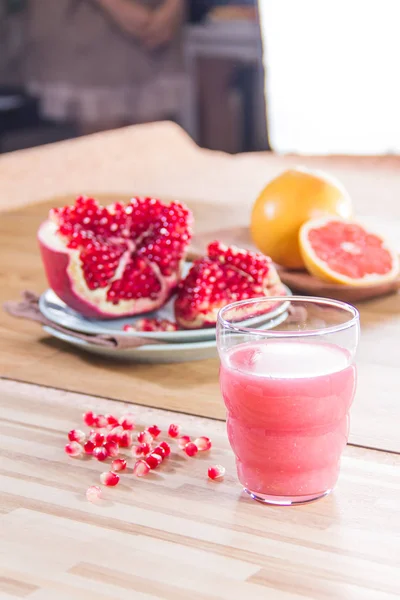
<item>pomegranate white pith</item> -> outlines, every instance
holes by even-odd
[[[165,204],[158,200],[147,198],[134,198],[127,204],[116,204],[103,207],[95,200],[88,198],[78,198],[74,205],[51,211],[50,217],[39,229],[38,236],[42,257],[50,287],[67,305],[87,317],[112,318],[146,313],[162,306],[170,297],[179,282],[182,264],[191,236],[191,215],[185,207],[178,203]]]

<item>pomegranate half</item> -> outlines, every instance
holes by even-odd
[[[149,312],[162,306],[170,297],[179,282],[182,264],[191,236],[192,215],[182,204],[175,202],[167,204],[153,198],[133,198],[126,204],[118,203],[102,207],[94,198],[78,197],[74,205],[53,209],[48,218],[40,227],[38,237],[42,258],[49,284],[58,297],[70,307],[88,318],[114,318]]]

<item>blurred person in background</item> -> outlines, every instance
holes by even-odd
[[[175,118],[178,112],[185,82],[181,54],[180,35],[185,16],[185,0],[22,0],[25,25],[22,77],[28,91],[39,99],[42,114],[45,118],[59,122],[70,122],[76,124],[80,133],[88,133],[118,127],[128,124]]]

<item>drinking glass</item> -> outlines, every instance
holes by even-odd
[[[347,442],[349,431],[349,411],[356,389],[356,375],[355,356],[359,338],[359,313],[352,305],[330,299],[296,296],[288,298],[283,296],[240,301],[226,306],[218,313],[217,342],[220,359],[220,387],[227,411],[227,432],[236,460],[238,477],[245,490],[253,499],[270,504],[287,505],[308,502],[327,495],[334,487],[339,474],[340,459]],[[271,318],[277,307],[286,308],[282,314]]]

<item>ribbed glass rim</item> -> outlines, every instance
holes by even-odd
[[[352,305],[342,301],[321,297],[295,295],[293,296],[277,296],[253,298],[239,301],[229,304],[220,309],[217,318],[217,329],[223,329],[238,333],[254,334],[258,336],[263,335],[270,338],[309,337],[322,336],[339,332],[351,328],[359,322],[359,311]],[[322,306],[328,306],[338,308],[350,315],[349,320],[343,323],[316,330],[314,329],[298,331],[276,331],[272,328],[266,330],[241,326],[224,317],[225,313],[233,309],[239,308],[248,305],[269,302],[281,302],[289,301],[293,305],[298,302],[318,304]]]

